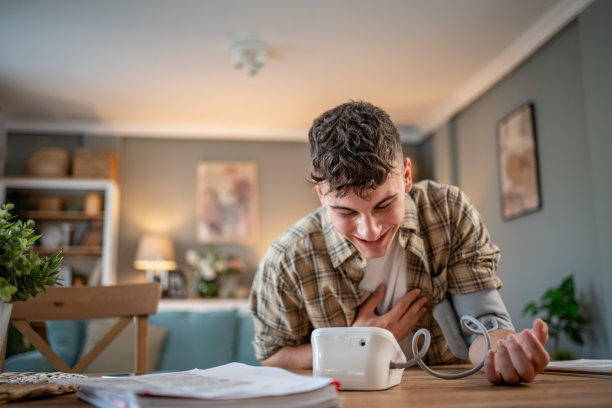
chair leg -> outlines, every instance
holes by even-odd
[[[136,317],[137,323],[136,350],[135,349],[136,363],[136,374],[146,374],[149,368],[148,355],[149,355],[148,348],[148,315],[140,315]]]

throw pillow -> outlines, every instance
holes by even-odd
[[[136,330],[134,324],[129,324],[86,369],[84,373],[130,373],[135,371],[135,342]],[[81,354],[81,358],[94,347],[97,342],[103,337],[118,320],[115,317],[110,319],[94,319],[86,321],[85,333],[85,337]],[[161,327],[149,324],[148,336],[149,340],[149,371],[156,371],[159,365],[160,357],[164,342],[168,333],[168,329]]]
[[[245,364],[257,366],[261,365],[255,356],[255,352],[253,344],[254,334],[254,322],[250,312],[242,311],[237,312],[237,349],[236,353],[237,361]]]
[[[150,321],[155,324],[169,328],[169,333],[159,367],[159,371],[176,371],[197,368],[203,369],[226,364],[235,360],[236,310],[216,310],[203,313],[187,311],[173,311],[159,312],[155,315],[150,316]]]
[[[46,321],[47,336],[50,346],[67,365],[71,367],[76,364],[82,345],[84,334],[84,330],[85,322],[81,320],[55,320],[51,321]]]

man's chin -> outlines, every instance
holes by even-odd
[[[385,242],[375,247],[365,246],[358,243],[356,246],[359,252],[367,259],[373,259],[383,257],[387,253],[388,249],[388,244],[387,246]]]

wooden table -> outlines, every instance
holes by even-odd
[[[612,407],[612,379],[550,374],[540,374],[533,383],[510,386],[496,386],[489,384],[484,375],[480,373],[460,380],[444,380],[433,377],[418,368],[405,369],[402,382],[398,386],[382,391],[342,391],[343,407],[351,408],[356,407],[381,408],[404,407],[423,407],[427,408],[440,407],[465,408],[483,407]],[[85,407],[91,406],[75,397],[75,394],[66,394],[50,398],[6,404],[6,407]],[[436,368],[440,371],[453,371],[446,368]]]
[[[358,391],[341,392],[344,400],[343,407],[376,407],[380,408],[397,407],[447,407],[451,408],[497,407],[612,407],[612,379],[550,374],[540,374],[533,383],[510,386],[497,386],[490,384],[482,373],[477,373],[469,377],[457,380],[444,380],[433,377],[420,369],[414,367],[405,370],[402,381],[398,386],[385,391],[364,392]],[[452,370],[444,368],[436,368],[442,372],[461,371],[465,368]]]

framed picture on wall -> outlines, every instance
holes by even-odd
[[[258,226],[258,198],[257,165],[252,162],[220,162],[213,161],[198,163],[196,181],[196,209],[197,235],[198,241],[205,243],[228,243],[251,244],[256,241]]]
[[[502,219],[509,220],[539,210],[541,206],[541,199],[538,157],[535,128],[534,104],[526,103],[498,122],[497,127],[498,155],[501,201]]]

